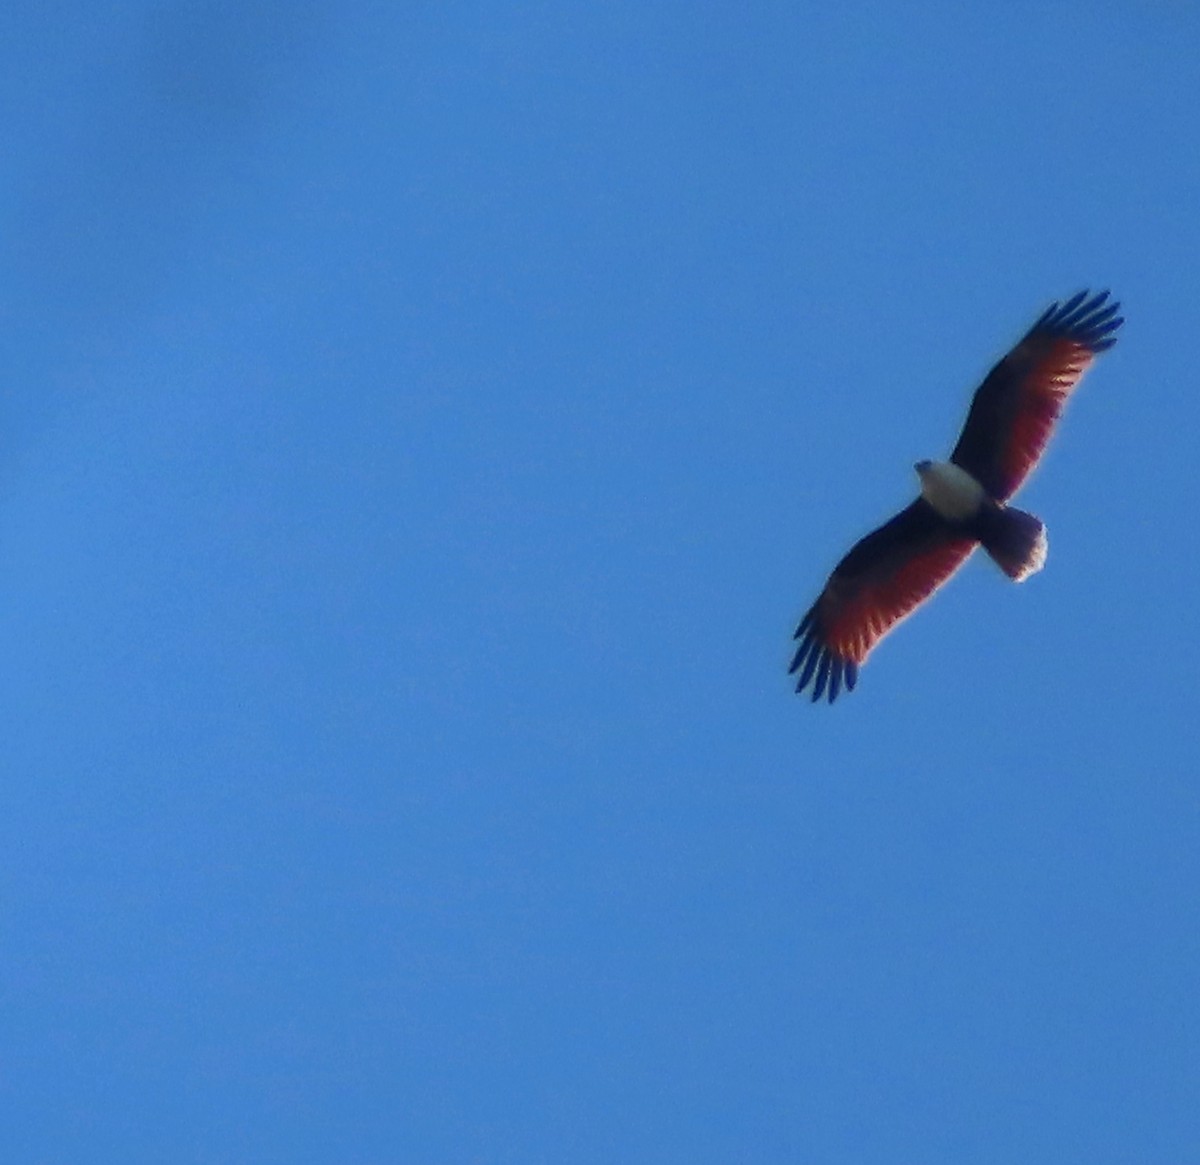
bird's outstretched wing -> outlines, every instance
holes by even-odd
[[[812,701],[816,702],[826,693],[831,704],[842,689],[853,690],[859,668],[878,641],[951,577],[972,551],[977,541],[962,536],[920,498],[883,525],[859,541],[835,568],[819,598],[802,620],[794,636],[800,642],[788,672],[798,674],[797,693],[813,683]]]
[[[1122,323],[1118,303],[1107,304],[1107,290],[1089,298],[1085,290],[1061,305],[1056,302],[1048,308],[1019,343],[992,370],[975,393],[963,430],[950,459],[977,479],[992,497],[1003,502],[1014,494],[1040,458],[1067,399],[1096,355],[1115,344],[1115,333]]]

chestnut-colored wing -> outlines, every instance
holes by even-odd
[[[879,640],[920,605],[958,569],[978,543],[946,523],[921,497],[882,526],[859,541],[835,568],[820,596],[794,633],[799,645],[788,672],[799,673],[796,691],[801,692],[812,682],[814,703],[826,693],[831,704],[843,686],[848,690],[854,689],[859,667]]]
[[[1096,355],[1115,344],[1115,332],[1124,321],[1118,317],[1119,303],[1105,305],[1109,294],[1106,290],[1090,298],[1082,291],[1060,306],[1057,302],[1045,311],[1022,340],[993,368],[975,394],[963,431],[950,459],[976,478],[993,498],[1004,502],[1015,492],[1039,460],[1067,399]]]

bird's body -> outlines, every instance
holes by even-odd
[[[1061,306],[1053,303],[1009,354],[994,367],[975,394],[963,431],[948,462],[920,461],[916,466],[922,495],[883,526],[867,535],[843,558],[795,632],[799,645],[789,670],[798,674],[797,692],[812,684],[814,702],[826,695],[831,703],[843,688],[854,688],[859,668],[878,641],[946,582],[980,544],[1013,581],[1021,581],[1043,567],[1048,547],[1041,520],[1006,503],[1039,460],[1067,398],[1095,356],[1112,345],[1121,320],[1106,291],[1090,298],[1084,291]]]

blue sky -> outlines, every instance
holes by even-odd
[[[6,724],[0,816],[0,1147],[7,1162],[574,1163],[1185,1161],[1200,1155],[1200,959],[1195,472],[1200,17],[1180,5],[434,4],[210,3],[19,6],[3,18],[5,378],[0,514],[0,681]],[[792,695],[785,674],[792,628],[848,545],[915,495],[914,461],[947,454],[978,379],[1048,303],[1084,287],[1112,287],[1129,322],[1087,379],[1021,502],[1049,525],[1048,569],[1018,589],[981,557],[871,658],[853,695],[817,709]]]

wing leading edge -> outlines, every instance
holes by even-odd
[[[1096,356],[1116,343],[1115,331],[1123,324],[1118,303],[1108,304],[1108,291],[1090,297],[1085,290],[1061,305],[1056,302],[1047,309],[1017,345],[991,371],[975,394],[962,432],[950,460],[974,476],[994,499],[1004,501],[1013,495],[1038,462],[1068,398]]]
[[[802,692],[812,683],[812,700],[817,703],[825,694],[831,704],[843,687],[853,691],[859,668],[877,643],[951,577],[975,548],[975,540],[958,535],[923,499],[918,499],[892,519],[859,541],[835,568],[821,594],[794,633],[799,643],[788,672],[798,674],[796,692]]]

